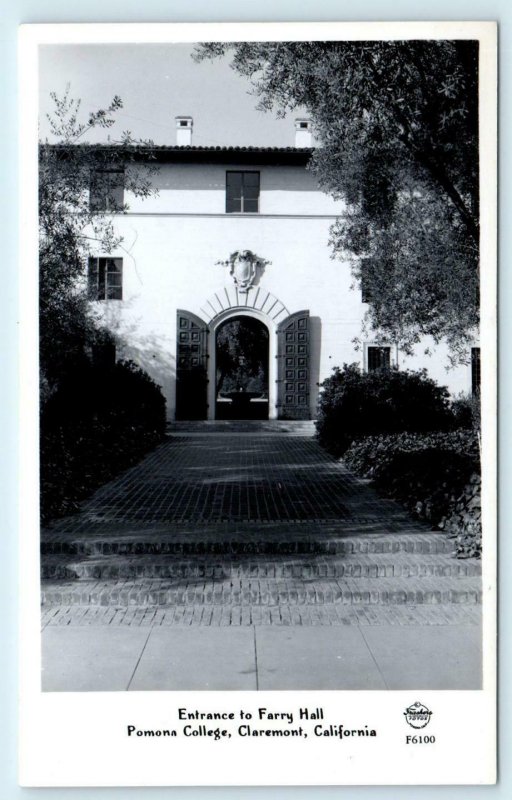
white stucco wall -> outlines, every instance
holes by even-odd
[[[226,171],[258,171],[260,175],[260,205],[259,214],[337,214],[340,206],[328,195],[319,191],[312,173],[300,166],[261,165],[235,162],[228,165],[203,163],[197,164],[163,164],[151,179],[158,192],[157,196],[145,200],[126,193],[126,199],[131,213],[152,214],[225,214]]]
[[[175,418],[176,308],[189,310],[209,322],[216,312],[207,301],[228,292],[229,300],[223,300],[225,307],[237,305],[233,281],[228,269],[215,262],[227,259],[233,251],[250,249],[260,257],[271,262],[247,296],[238,298],[242,306],[252,305],[259,288],[259,301],[269,292],[289,313],[309,309],[311,321],[311,355],[310,386],[311,412],[314,417],[319,383],[329,375],[333,366],[353,362],[363,365],[364,349],[356,349],[353,340],[361,337],[361,323],[364,311],[359,290],[353,288],[349,265],[330,258],[329,227],[343,208],[316,188],[312,175],[301,167],[254,167],[261,172],[260,214],[225,214],[225,171],[238,165],[178,164],[161,168],[157,182],[159,196],[144,201],[127,197],[131,212],[116,217],[116,229],[123,237],[122,247],[112,254],[123,258],[123,300],[96,303],[116,337],[118,357],[134,359],[161,385],[167,400],[168,418]],[[432,348],[432,342],[422,342],[412,357],[397,353],[400,368],[426,367],[432,377],[455,393],[470,390],[470,368],[462,367],[446,372],[448,361],[446,348]],[[275,338],[275,325],[286,315],[284,310],[277,320],[267,319],[271,336]],[[275,391],[270,391],[270,417],[275,415]],[[275,359],[270,358],[270,381],[275,381]],[[423,353],[427,346],[433,351],[429,357]],[[271,344],[271,355],[275,353],[275,344]]]

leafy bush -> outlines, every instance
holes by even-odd
[[[450,410],[448,389],[437,385],[424,370],[418,372],[391,370],[379,370],[363,374],[356,364],[346,365],[342,369],[335,368],[333,374],[322,383],[317,424],[317,432],[320,443],[337,456],[342,454],[354,440],[370,435],[407,432],[422,432],[449,429],[453,424],[453,417]]]
[[[455,428],[471,428],[476,431],[480,430],[480,421],[481,417],[480,402],[480,396],[467,393],[462,393],[455,397],[451,404],[451,409]]]
[[[145,372],[131,362],[120,362],[111,366],[96,366],[89,364],[64,379],[59,389],[47,401],[41,414],[41,513],[43,522],[76,510],[78,502],[96,488],[139,460],[144,454],[162,440],[165,430],[165,401],[160,389]]]
[[[474,474],[479,471],[479,452],[477,436],[471,431],[459,430],[442,433],[388,435],[369,437],[353,444],[345,453],[344,459],[348,466],[360,476],[371,478],[380,493],[400,502],[418,518],[425,519],[437,526],[451,511]]]
[[[440,526],[450,538],[455,538],[457,558],[481,557],[482,551],[482,525],[481,502],[481,477],[479,473],[475,472],[458,498],[456,503],[451,507],[449,516],[441,521]]]
[[[101,424],[109,422],[115,429],[133,425],[163,433],[165,429],[165,401],[160,389],[147,373],[130,361],[122,361],[111,365],[84,364],[81,368],[70,373],[63,379],[57,392],[49,398],[43,409],[43,420],[50,428],[67,426],[88,421]]]

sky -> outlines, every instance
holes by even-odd
[[[193,44],[128,44],[101,45],[41,45],[39,63],[40,133],[42,138],[53,141],[46,115],[54,109],[50,94],[54,92],[61,97],[69,84],[71,97],[81,99],[84,121],[88,112],[106,107],[116,94],[123,100],[123,109],[116,114],[116,124],[108,130],[98,130],[88,135],[87,141],[105,141],[108,135],[115,141],[123,131],[129,130],[134,138],[151,139],[157,144],[175,145],[175,115],[193,116],[193,144],[199,146],[225,145],[294,146],[294,118],[304,114],[300,109],[283,119],[277,119],[275,112],[260,112],[255,109],[257,98],[249,93],[251,89],[249,81],[239,76],[230,68],[228,59],[195,63],[191,57]]]

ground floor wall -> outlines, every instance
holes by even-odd
[[[286,387],[286,357],[293,358],[295,388],[307,381],[307,416],[315,418],[321,382],[331,374],[334,367],[356,362],[365,370],[369,365],[369,349],[378,343],[362,333],[362,322],[366,308],[358,288],[354,286],[349,265],[331,258],[328,242],[330,220],[325,218],[259,217],[229,219],[228,215],[210,216],[199,220],[192,217],[147,217],[129,215],[118,222],[124,245],[114,254],[123,259],[123,299],[95,303],[98,312],[115,337],[117,358],[129,358],[144,368],[161,387],[166,399],[168,419],[175,420],[180,335],[178,310],[186,311],[199,319],[205,342],[202,355],[208,379],[206,416],[215,417],[215,335],[221,323],[235,316],[245,315],[257,318],[267,327],[269,335],[269,384],[268,413],[272,419],[283,413],[281,404]],[[404,355],[390,342],[391,362],[403,369],[425,369],[439,383],[447,386],[452,394],[469,391],[471,387],[470,363],[450,368],[448,349],[426,340],[418,345],[412,355]],[[299,312],[307,316],[307,371],[301,371],[299,341],[294,341],[294,354],[287,354],[280,328],[285,320]],[[260,262],[249,285],[244,287],[236,279],[230,257],[239,251],[250,251]]]

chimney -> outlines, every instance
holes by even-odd
[[[176,122],[176,142],[177,146],[191,146],[192,142],[192,138],[193,118],[189,116],[178,116],[175,118]]]
[[[311,120],[304,118],[297,118],[295,121],[295,147],[300,148],[312,148],[312,141]]]

